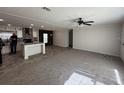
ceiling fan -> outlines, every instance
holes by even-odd
[[[82,24],[85,25],[91,26],[93,24],[90,24],[95,22],[93,21],[83,21],[82,18],[77,18],[79,19],[74,19],[73,22],[76,22],[80,27]]]

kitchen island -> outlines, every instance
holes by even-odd
[[[27,60],[29,57],[30,56],[37,54],[41,54],[39,53],[45,54],[46,53],[45,48],[45,43],[27,43],[22,45],[23,51],[23,55],[25,60]]]

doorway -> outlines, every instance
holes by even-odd
[[[73,48],[73,29],[72,29],[70,30],[69,31],[69,48]]]
[[[40,28],[39,33],[39,42],[45,43],[45,45],[53,45],[53,31],[45,30],[41,30]]]
[[[48,33],[43,33],[43,43],[48,43]]]

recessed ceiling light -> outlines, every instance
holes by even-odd
[[[0,21],[4,21],[4,19],[0,19]]]
[[[31,24],[31,26],[34,26],[34,24]]]
[[[41,25],[42,28],[45,26]]]
[[[28,28],[33,28],[31,26]]]
[[[11,26],[11,24],[8,24],[8,26]]]

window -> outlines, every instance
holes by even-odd
[[[12,34],[12,32],[0,32],[0,38],[4,39],[2,40],[9,39]]]

